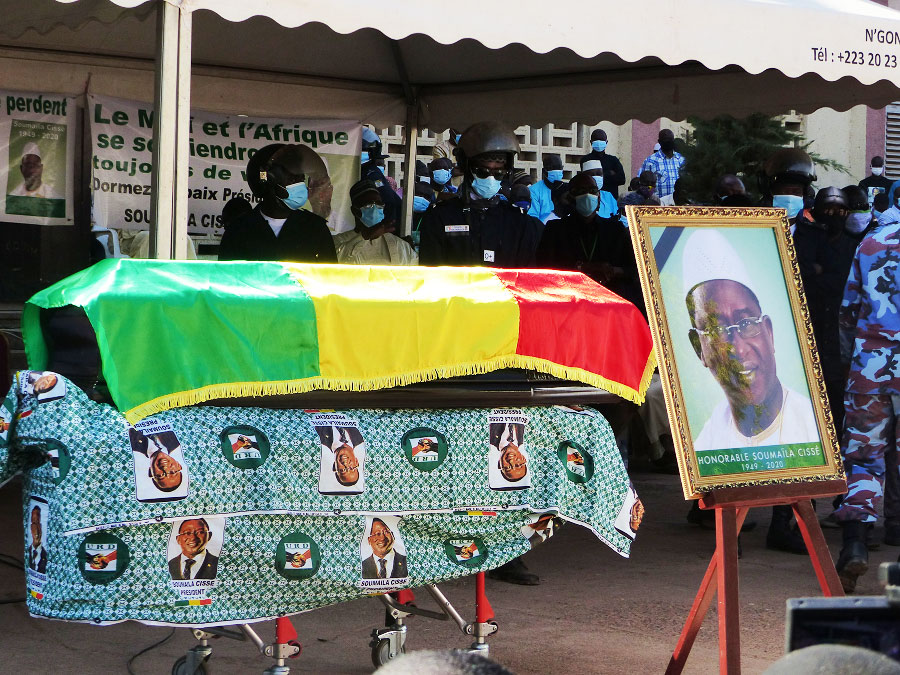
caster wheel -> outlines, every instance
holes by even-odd
[[[377,668],[387,663],[391,660],[390,647],[390,642],[386,639],[382,639],[373,645],[372,650],[372,663]],[[404,645],[401,649],[401,653],[406,653],[406,646]]]
[[[206,675],[210,672],[205,662],[195,668],[193,673],[188,671],[187,656],[183,656],[177,660],[173,666],[172,671],[172,675]]]

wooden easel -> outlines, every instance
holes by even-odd
[[[774,485],[714,490],[699,500],[702,509],[714,509],[716,518],[716,550],[704,576],[666,671],[666,675],[676,675],[682,672],[698,632],[715,593],[717,597],[719,632],[719,654],[720,674],[735,675],[740,674],[740,632],[737,541],[739,531],[750,508],[780,505],[791,505],[816,575],[825,597],[844,596],[843,590],[820,526],[811,503],[812,499],[827,498],[846,493],[846,482],[840,479],[817,482]]]

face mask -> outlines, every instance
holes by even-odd
[[[455,137],[455,143],[458,144],[461,137],[461,134],[457,134]]]
[[[365,151],[364,150],[361,154],[361,164],[366,164],[369,160],[369,153]]]
[[[430,202],[427,198],[420,196],[415,196],[413,200],[413,208],[414,212],[423,212],[430,206]]]
[[[871,173],[876,176],[879,176],[883,174],[884,168],[882,167],[871,167]]]
[[[418,179],[419,182],[430,183],[430,178],[427,176],[419,176]]]
[[[584,217],[589,216],[597,210],[599,199],[597,195],[588,193],[586,194],[580,195],[575,198],[575,207],[578,214]]]
[[[592,177],[598,189],[602,189],[604,183],[604,179],[603,175],[594,175]]]
[[[848,215],[845,225],[845,228],[852,233],[857,234],[862,233],[872,220],[872,211],[862,211],[860,212],[853,212]]]
[[[501,181],[492,176],[485,178],[472,177],[472,189],[477,195],[483,199],[489,199],[493,197],[499,192],[501,185]]]
[[[370,228],[374,227],[383,221],[384,217],[384,206],[373,204],[363,207],[361,210],[360,219],[366,227]]]
[[[530,209],[531,204],[530,201],[526,200],[521,200],[523,201],[514,202],[514,205],[526,211]]]
[[[563,170],[551,170],[547,172],[547,180],[549,183],[553,183],[562,181],[563,175]]]
[[[804,203],[803,197],[795,195],[773,195],[773,207],[786,209],[788,218],[793,219],[799,214],[803,207]]]
[[[308,200],[308,189],[305,181],[285,186],[288,193],[288,197],[281,200],[290,210],[299,210]]]
[[[435,182],[441,185],[445,184],[450,180],[451,176],[451,171],[448,169],[441,169],[433,171],[432,175]]]
[[[592,141],[591,146],[593,150],[599,152],[603,152],[607,146],[608,142],[601,140]]]

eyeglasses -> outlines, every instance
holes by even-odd
[[[716,326],[706,329],[695,329],[697,333],[711,337],[731,339],[735,332],[745,339],[753,338],[759,336],[762,331],[761,324],[764,319],[768,318],[767,315],[763,315],[755,318],[750,317],[742,319],[735,324],[724,326]]]
[[[175,469],[177,470],[154,472],[152,476],[156,479],[161,479],[177,475],[181,473],[181,469]]]
[[[485,179],[491,176],[498,180],[505,178],[508,173],[506,169],[489,169],[485,167],[472,167],[472,173],[476,178]]]
[[[178,538],[183,537],[192,537],[201,538],[209,534],[209,530],[190,530],[179,533],[177,536]]]

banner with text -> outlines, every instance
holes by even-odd
[[[358,179],[361,127],[358,122],[339,120],[252,118],[195,111],[191,114],[188,232],[192,234],[222,234],[221,215],[224,205],[233,197],[243,197],[256,206],[257,200],[248,187],[246,173],[248,159],[258,150],[273,143],[302,144],[316,150],[328,169],[328,179],[309,186],[309,200],[305,208],[325,218],[333,234],[354,228],[350,211],[349,188]],[[91,177],[94,223],[101,228],[148,229],[150,217],[154,110],[151,104],[89,94],[87,98],[92,140]]]
[[[14,92],[0,91],[3,103],[0,121],[0,221],[48,225],[73,225],[73,183],[75,118],[75,99],[67,96],[42,93]]]

